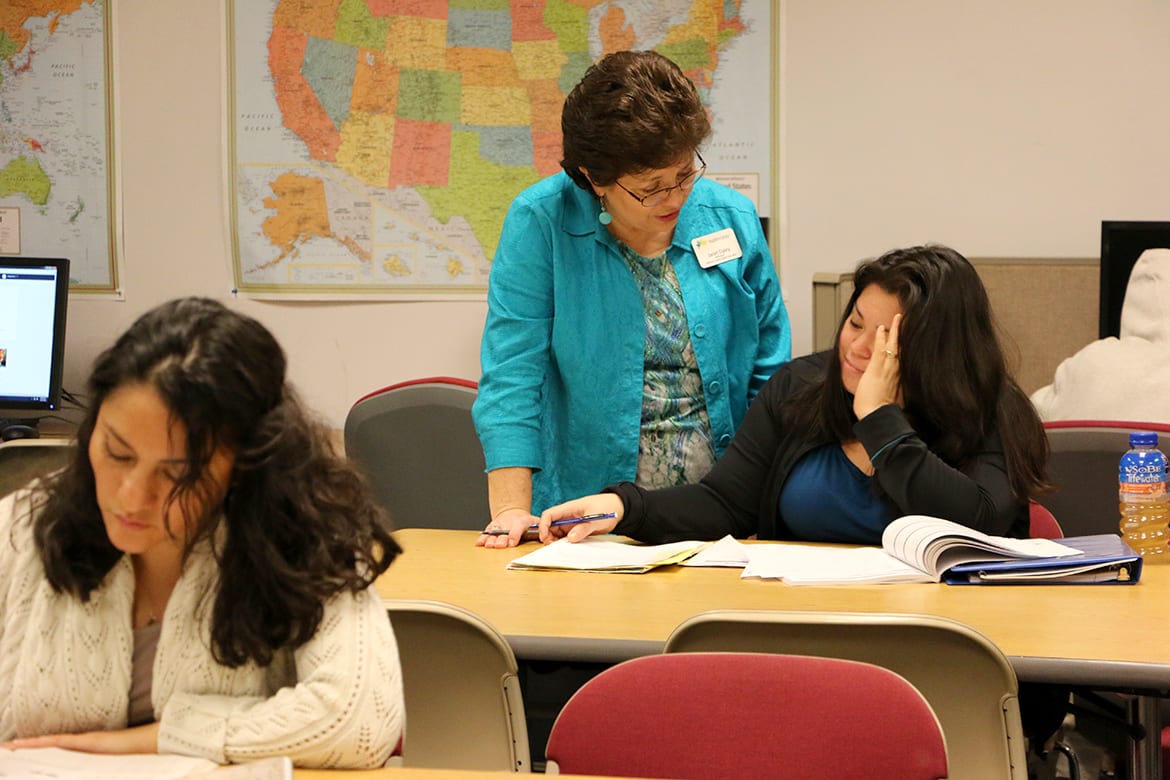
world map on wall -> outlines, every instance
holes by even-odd
[[[676,62],[693,79],[710,107],[723,55],[748,34],[767,39],[767,27],[746,22],[741,7],[751,0],[533,0],[523,3],[506,0],[250,0],[229,6],[232,45],[231,169],[235,283],[239,292],[437,294],[483,291],[508,204],[521,190],[560,169],[560,110],[565,96],[591,63],[609,51],[653,48]],[[766,43],[760,77],[767,90]]]
[[[102,0],[24,0],[0,3],[0,256],[68,257],[73,291],[111,292],[117,288],[113,221],[110,214],[111,188],[108,119],[110,112],[106,65],[108,57],[106,3]]]

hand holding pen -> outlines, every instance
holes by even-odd
[[[607,519],[614,518],[615,514],[611,512],[609,513],[600,513],[588,514],[576,517],[571,517],[555,520],[550,523],[550,527],[558,527]],[[490,536],[506,535],[511,532],[506,529],[497,529],[489,528],[483,533]],[[540,528],[540,523],[530,525],[526,530],[525,534],[533,534],[538,532]]]
[[[578,542],[592,535],[604,534],[612,532],[624,516],[625,508],[621,498],[615,494],[605,493],[580,498],[548,508],[541,515],[539,526],[541,541],[546,543],[561,538],[566,538],[571,542]]]
[[[539,536],[540,542],[547,543],[566,536],[573,543],[595,534],[603,534],[611,532],[622,518],[625,508],[620,498],[613,494],[601,494],[582,498],[551,507],[543,512],[538,522],[527,525],[519,538],[510,535],[514,533],[517,521],[524,522],[526,516],[510,517],[504,512],[483,531],[477,542],[479,546],[497,548],[506,547],[501,543],[507,537],[508,546],[514,546],[515,542],[532,540]],[[521,515],[518,511],[511,515]]]

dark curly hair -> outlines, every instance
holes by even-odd
[[[310,639],[322,621],[324,602],[339,592],[364,590],[400,553],[385,512],[374,503],[363,479],[331,446],[328,429],[309,415],[285,379],[286,356],[273,336],[262,324],[211,299],[184,298],[165,303],[144,314],[96,361],[88,382],[89,406],[78,433],[76,450],[66,468],[46,484],[45,505],[34,521],[34,538],[48,579],[54,589],[87,600],[123,554],[108,539],[96,499],[95,477],[88,453],[99,409],[114,390],[135,383],[150,384],[186,431],[186,462],[167,500],[191,508],[210,495],[204,473],[214,452],[225,446],[236,455],[223,503],[195,518],[183,555],[202,543],[212,544],[219,569],[218,591],[206,596],[212,600],[211,647],[218,662],[235,667],[252,660],[266,666],[278,648],[296,648]]]
[[[927,245],[890,251],[858,266],[853,276],[854,290],[837,328],[838,339],[861,293],[872,284],[897,298],[904,313],[898,339],[900,381],[906,415],[924,442],[945,461],[958,469],[974,456],[993,426],[997,427],[1004,449],[1011,487],[1017,500],[1024,501],[1050,490],[1045,472],[1049,453],[1044,427],[1027,396],[1012,377],[995,326],[986,290],[976,270],[963,255],[944,245]],[[843,385],[836,339],[823,380],[792,396],[782,410],[782,419],[807,432],[810,440],[846,441],[854,438],[852,398]]]
[[[563,158],[560,165],[577,185],[589,192],[594,192],[589,179],[599,185],[610,185],[624,175],[665,168],[678,163],[681,158],[694,153],[711,132],[709,120],[694,85],[674,62],[653,51],[622,51],[609,54],[590,67],[565,100],[562,111]]]

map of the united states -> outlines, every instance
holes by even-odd
[[[677,62],[706,94],[714,82],[721,49],[746,29],[739,15],[741,0],[456,0],[274,0],[260,17],[254,2],[236,2],[234,10],[237,53],[235,108],[238,268],[239,286],[437,288],[482,287],[509,202],[523,188],[560,169],[560,108],[567,93],[596,58],[612,50],[653,48]]]

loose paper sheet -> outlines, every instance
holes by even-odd
[[[580,542],[574,543],[562,538],[508,563],[507,569],[542,569],[626,573],[642,573],[657,566],[679,563],[709,544],[708,542],[686,541],[660,545],[641,545],[594,538],[588,538]]]

